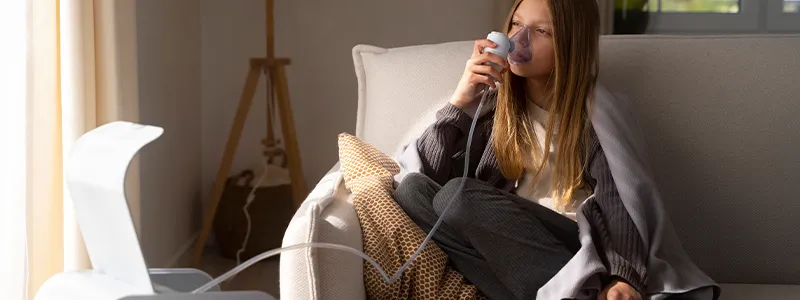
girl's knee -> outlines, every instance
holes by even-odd
[[[457,193],[463,195],[467,193],[473,193],[477,191],[482,191],[487,189],[492,188],[489,184],[474,178],[468,178],[461,177],[452,179],[446,183],[442,190],[445,194],[454,195]]]
[[[396,201],[402,204],[403,201],[419,201],[419,198],[428,198],[429,202],[438,189],[438,185],[431,179],[423,174],[415,173],[411,173],[405,177],[393,193]]]
[[[440,216],[444,218],[444,222],[456,227],[463,227],[468,225],[475,214],[474,208],[475,208],[474,197],[470,197],[470,193],[476,191],[475,187],[479,187],[480,183],[478,180],[469,178],[456,178],[449,181],[436,196],[434,200],[434,208]]]
[[[463,229],[471,223],[470,221],[473,217],[474,213],[471,204],[463,198],[458,197],[454,198],[444,197],[436,201],[440,201],[437,213],[441,219],[443,217],[443,222],[452,227]]]
[[[408,173],[403,180],[404,184],[407,181],[412,184],[415,185],[423,185],[425,186],[434,185],[438,186],[438,184],[432,179],[426,175],[421,173],[415,173]]]
[[[415,191],[419,190],[424,187],[428,186],[430,183],[430,178],[422,174],[418,173],[411,173],[406,175],[400,183],[395,192],[398,193],[403,193],[409,191]]]
[[[445,193],[451,194],[455,192],[459,189],[462,184],[466,184],[465,180],[466,181],[468,181],[468,178],[458,177],[460,178],[454,178],[448,181],[443,187],[442,191],[447,192]]]

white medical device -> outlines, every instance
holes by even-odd
[[[101,126],[83,135],[75,144],[65,164],[65,176],[67,191],[74,202],[77,218],[93,268],[88,270],[59,273],[48,279],[35,296],[36,300],[193,300],[275,300],[264,292],[253,291],[221,292],[218,286],[214,286],[204,293],[190,293],[199,287],[208,283],[213,279],[207,274],[197,269],[147,269],[129,210],[124,188],[127,169],[135,154],[143,147],[158,138],[163,132],[162,128],[125,122],[113,122]]]

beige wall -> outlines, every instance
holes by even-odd
[[[136,4],[137,14],[137,46],[140,123],[163,127],[165,131],[160,138],[142,150],[140,157],[141,171],[140,237],[145,258],[150,267],[165,267],[199,227],[199,212],[201,161],[201,113],[200,74],[201,70],[200,29],[200,2],[195,0],[138,0]]]
[[[494,14],[493,15],[493,24],[497,30],[503,30],[503,24],[506,20],[510,11],[511,7],[513,6],[514,0],[493,0],[494,5],[493,10]]]
[[[482,38],[494,28],[494,2],[484,0],[410,0],[402,1],[328,0],[308,0],[304,1],[276,1],[276,13],[277,55],[291,58],[293,63],[288,68],[290,91],[306,178],[310,189],[337,160],[336,135],[341,132],[354,132],[357,103],[357,88],[351,53],[352,47],[361,43],[389,47]],[[264,56],[264,0],[238,0],[234,1],[202,0],[202,77],[203,199],[208,198],[246,74],[248,57]],[[264,104],[265,94],[262,82],[250,114],[233,167],[234,171],[256,164],[259,158],[259,142],[265,131]]]

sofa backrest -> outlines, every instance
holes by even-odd
[[[800,228],[800,57],[800,36],[727,36],[705,37],[649,36],[604,36],[601,40],[601,82],[612,92],[629,98],[645,136],[657,182],[670,216],[687,252],[698,266],[719,282],[742,283],[800,284],[800,239],[794,232]],[[393,153],[412,136],[422,131],[421,120],[431,121],[434,112],[446,102],[456,86],[472,48],[472,41],[386,49],[363,45],[354,48],[353,53],[359,85],[357,135],[388,153]]]

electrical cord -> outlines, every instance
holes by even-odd
[[[256,183],[252,188],[246,199],[246,202],[242,209],[245,216],[247,225],[244,239],[240,248],[236,254],[236,264],[237,266],[241,265],[241,255],[246,249],[247,243],[248,243],[252,228],[252,222],[251,217],[249,213],[249,207],[255,199],[255,193],[259,187],[260,187],[267,175],[268,165],[266,158],[262,159],[264,167],[264,171]],[[236,276],[232,276],[230,279]]]

